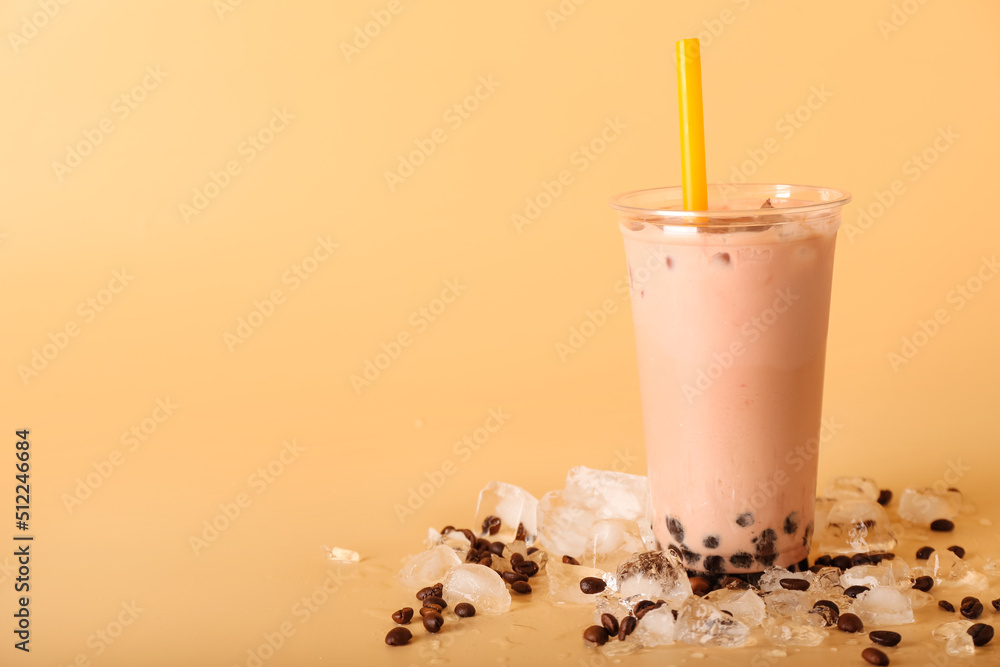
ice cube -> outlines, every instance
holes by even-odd
[[[433,548],[412,556],[401,569],[398,576],[401,583],[408,588],[419,589],[442,581],[445,575],[462,564],[462,560],[451,547],[444,545],[439,545]]]
[[[959,513],[962,503],[961,493],[956,490],[938,490],[931,488],[924,488],[918,489],[906,488],[900,498],[899,515],[905,521],[927,527],[934,521],[938,519],[945,519],[954,520]]]
[[[634,604],[630,598],[625,598],[614,591],[607,590],[599,594],[587,596],[595,603],[594,624],[601,624],[601,616],[606,613],[613,615],[616,619],[620,620],[631,614]]]
[[[591,469],[583,466],[578,466],[569,470],[565,484],[564,495],[569,502],[581,505],[595,512],[598,518],[620,518],[638,521],[648,516],[649,500],[649,487],[648,480],[645,476],[609,471]]]
[[[357,563],[360,559],[358,552],[340,547],[326,547],[325,544],[322,548],[326,554],[327,558],[335,562],[348,563]]]
[[[991,576],[995,576],[1000,575],[1000,559],[991,558],[993,559],[988,559],[983,568],[984,573]]]
[[[811,571],[801,572],[792,572],[783,567],[776,566],[772,566],[765,569],[758,584],[761,591],[768,592],[784,589],[780,582],[783,579],[799,579],[808,582],[811,587],[814,580],[814,575]]]
[[[500,614],[509,610],[511,598],[503,579],[489,567],[477,564],[461,564],[447,574],[443,580],[443,598],[453,608],[458,603],[467,602],[475,606],[477,613],[488,614]]]
[[[853,613],[857,614],[866,625],[877,625],[875,626],[904,624],[914,622],[911,601],[909,597],[902,592],[890,587],[880,586],[860,594],[856,599],[852,609]]]
[[[938,626],[932,631],[932,635],[936,638],[943,641],[947,641],[951,639],[956,635],[961,634],[967,634],[967,629],[973,625],[973,621],[963,621],[953,621],[944,623]]]
[[[564,496],[563,491],[553,491],[544,495],[539,502],[537,510],[537,520],[538,538],[547,549],[557,556],[568,555],[577,558],[581,557],[586,546],[587,535],[596,518],[593,512],[581,505],[570,503]]]
[[[808,612],[813,607],[814,597],[809,591],[785,590],[778,590],[767,593],[763,598],[769,614],[773,614],[785,617],[795,617]]]
[[[620,564],[634,554],[645,550],[645,544],[635,521],[624,519],[599,519],[591,526],[581,562],[585,566],[593,567],[606,571],[615,571]]]
[[[737,589],[721,588],[707,594],[704,598],[723,610],[732,613],[734,617],[750,628],[758,627],[763,623],[766,613],[766,607],[764,602],[758,594],[752,590],[746,589]]]
[[[594,604],[594,595],[583,593],[580,587],[580,581],[587,577],[594,577],[603,579],[606,583],[613,584],[614,580],[613,575],[591,568],[563,563],[557,559],[551,559],[546,566],[545,575],[542,581],[547,585],[550,599],[555,604],[569,603],[574,604]]]
[[[966,656],[970,657],[974,655],[975,651],[974,643],[971,635],[966,632],[956,634],[947,641],[945,650],[948,655],[953,656]]]
[[[877,586],[892,586],[896,581],[889,561],[884,561],[876,565],[857,565],[846,569],[840,577],[840,584],[844,589],[858,585],[873,588]]]
[[[891,551],[898,543],[892,531],[889,519],[883,507],[876,502],[865,499],[845,499],[838,502],[831,508],[825,528],[821,531],[820,550],[829,553],[847,553],[877,551]]]
[[[674,642],[675,622],[672,611],[665,605],[647,612],[638,622],[634,634],[637,641],[644,647],[653,647],[671,644]]]
[[[765,636],[773,643],[780,646],[816,646],[823,642],[830,634],[822,628],[787,620],[781,621],[770,617],[764,625]]]
[[[810,590],[818,591],[826,593],[840,593],[843,589],[840,582],[841,576],[841,571],[835,567],[823,567],[814,573],[814,579]]]
[[[651,551],[637,554],[620,564],[617,571],[617,585],[619,593],[627,597],[633,595],[642,595],[649,599],[664,599],[676,609],[687,597],[693,594],[682,560],[673,551]]]
[[[989,581],[986,575],[975,570],[965,561],[952,552],[947,550],[933,552],[924,570],[935,578],[935,585],[947,588],[965,588],[977,591],[986,591],[989,587]]]
[[[850,499],[862,499],[877,500],[880,494],[880,488],[876,482],[869,478],[861,477],[844,476],[836,478],[826,491],[826,497],[837,500]]]
[[[817,497],[815,502],[814,525],[816,529],[814,532],[814,538],[819,538],[822,533],[823,528],[828,524],[828,517],[831,509],[836,505],[837,501],[833,498]]]
[[[911,588],[909,588],[903,591],[911,601],[911,607],[914,611],[922,608],[934,601],[934,597],[930,593]]]
[[[726,613],[707,600],[692,595],[681,605],[676,623],[675,638],[683,642],[697,646],[736,647],[743,646],[749,638],[750,630],[745,624]]]
[[[448,530],[443,533],[429,526],[425,543],[426,548],[429,549],[441,544],[449,546],[457,552],[462,558],[467,553],[471,543],[465,534],[457,530]]]
[[[476,514],[475,529],[479,529],[488,517],[498,517],[501,521],[500,530],[488,539],[509,542],[517,537],[519,526],[523,527],[525,542],[532,544],[537,533],[537,517],[538,499],[523,489],[514,485],[492,480],[480,491]]]

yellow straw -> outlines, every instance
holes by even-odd
[[[682,166],[683,205],[685,210],[708,210],[706,176],[704,126],[700,53],[700,44],[697,38],[679,40],[676,44],[681,155]]]

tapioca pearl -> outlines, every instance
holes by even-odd
[[[720,252],[713,255],[712,260],[713,264],[721,265],[725,266],[731,264],[731,258],[729,252]]]
[[[694,552],[686,548],[682,548],[682,556],[684,560],[689,566],[693,566],[697,564],[703,556],[699,553]]]
[[[754,559],[753,555],[747,552],[738,552],[730,557],[729,562],[737,568],[745,569],[749,569],[753,564]]]
[[[793,535],[798,530],[799,524],[798,512],[792,511],[785,519],[783,523],[783,530],[786,535]]]
[[[768,566],[772,565],[778,556],[775,547],[775,543],[777,539],[777,534],[775,530],[767,527],[758,537],[753,540],[756,544],[755,555],[756,560],[763,565]]]
[[[725,567],[725,562],[724,557],[717,555],[706,556],[704,560],[705,569],[710,573],[716,574],[724,572]]]
[[[671,257],[667,256],[665,259],[665,264],[668,269],[672,269],[673,267],[673,261]]]
[[[814,528],[813,522],[810,522],[806,527],[804,532],[802,541],[803,547],[809,548]]]
[[[703,543],[704,547],[710,549],[715,549],[719,547],[720,541],[720,537],[717,535],[710,535],[704,538]]]
[[[670,534],[678,543],[683,543],[685,534],[683,524],[676,518],[668,516],[666,520],[667,527]]]
[[[747,512],[739,515],[736,519],[736,523],[741,527],[748,527],[752,525],[755,521],[754,514]]]

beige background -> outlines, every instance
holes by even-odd
[[[820,455],[821,477],[864,473],[895,489],[934,482],[958,466],[961,486],[984,517],[1000,521],[993,480],[1000,460],[996,414],[1000,280],[994,278],[1000,231],[993,202],[1000,135],[1000,6],[994,0],[816,3],[721,0],[709,3],[512,2],[140,2],[9,0],[0,6],[0,148],[3,154],[0,231],[4,334],[0,453],[4,504],[13,505],[15,429],[31,428],[32,653],[12,649],[13,557],[0,555],[1,664],[246,665],[267,633],[293,628],[267,665],[462,663],[473,647],[488,664],[604,664],[577,638],[587,613],[560,615],[561,631],[540,602],[505,618],[469,621],[473,631],[390,651],[382,643],[389,612],[410,599],[392,583],[400,558],[418,550],[426,527],[470,522],[479,488],[496,477],[542,495],[577,464],[645,472],[629,305],[613,289],[624,273],[622,245],[607,198],[621,191],[679,182],[673,42],[699,33],[703,41],[709,178],[824,184],[853,191],[839,243],[829,342],[825,413],[839,427]],[[615,313],[571,356],[556,351],[605,299],[615,299]],[[955,536],[978,558],[1000,551],[997,533],[970,518]],[[483,426],[492,409],[510,416],[478,451],[453,445]],[[428,141],[436,148],[400,184],[385,177]],[[355,548],[365,559],[358,566],[330,566],[321,545]],[[330,575],[333,593],[306,615],[296,604],[319,590]],[[538,212],[525,209],[562,173],[562,191]],[[241,513],[210,541],[205,522],[227,523],[220,505]],[[766,646],[702,660],[748,662]],[[857,664],[856,650],[823,651],[823,660]],[[672,649],[644,660],[689,661],[689,649]],[[421,504],[407,497],[429,479],[440,484]],[[366,361],[386,366],[362,387]],[[0,539],[13,546],[12,507]],[[402,336],[396,359],[377,357]]]

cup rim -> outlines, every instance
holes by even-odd
[[[682,186],[669,186],[643,189],[626,192],[615,196],[608,202],[612,208],[623,213],[643,216],[686,219],[711,217],[716,218],[756,217],[767,215],[809,213],[845,205],[852,200],[851,193],[843,189],[821,186],[767,183],[745,183],[741,184],[719,183],[708,184],[709,190],[734,189],[737,196],[740,192],[754,189],[771,190],[776,194],[809,191],[820,194],[823,199],[805,205],[760,209],[686,210],[679,208],[651,208],[626,204],[627,200],[639,198],[643,195],[655,192],[663,193],[667,199],[676,200],[678,207],[682,206]]]

